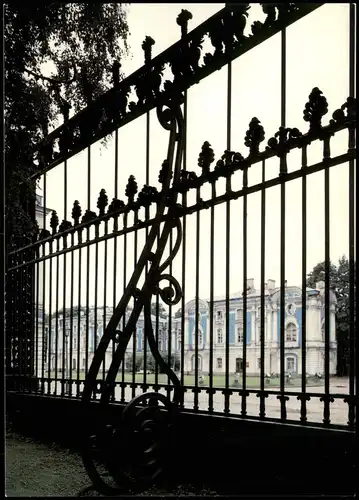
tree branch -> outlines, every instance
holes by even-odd
[[[73,67],[74,71],[74,76],[71,80],[67,81],[59,80],[53,78],[38,74],[27,68],[25,68],[25,71],[33,76],[37,79],[41,79],[49,82],[54,84],[63,85],[68,85],[72,83],[76,80],[77,76],[76,66],[74,65]]]

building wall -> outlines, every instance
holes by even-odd
[[[243,299],[241,295],[231,298],[227,329],[225,301],[222,297],[214,301],[212,325],[211,323],[209,303],[200,299],[189,301],[185,308],[184,357],[184,372],[193,374],[196,368],[195,357],[196,349],[198,353],[198,373],[207,374],[210,370],[210,345],[213,344],[213,373],[224,374],[226,370],[226,338],[227,332],[229,337],[229,373],[233,374],[242,370],[243,356],[243,341],[246,340],[247,361],[246,374],[260,375],[261,304],[259,291],[252,289],[248,295],[246,316],[242,315]],[[284,313],[285,343],[285,370],[295,374],[302,374],[302,338],[303,334],[301,292],[299,287],[287,287]],[[307,289],[306,349],[306,370],[308,374],[324,373],[323,300],[322,289],[314,290]],[[264,339],[265,345],[264,370],[267,374],[280,372],[281,317],[279,288],[266,289],[264,304]],[[86,369],[86,334],[87,328],[85,311],[74,317],[72,321],[72,332],[73,350],[70,364],[70,336],[67,343],[67,364],[63,353],[63,333],[64,319],[61,313],[58,318],[57,333],[58,356],[57,361],[58,369],[62,369],[66,364],[69,371],[71,367],[75,372]],[[97,319],[94,308],[90,308],[88,324],[88,368],[92,362],[95,346],[100,341],[105,327],[112,315],[112,308],[107,308],[105,321],[103,308],[97,308]],[[144,353],[144,319],[142,313],[137,324],[135,341],[131,338],[125,355],[132,358],[134,347],[137,353]],[[334,296],[330,308],[330,374],[336,374],[335,313]],[[181,355],[181,318],[171,318],[171,352]],[[158,342],[160,351],[169,352],[168,320],[158,318]],[[55,361],[56,318],[53,314],[51,339],[52,365],[53,370]],[[112,360],[112,344],[106,352],[105,366],[107,370]],[[68,315],[65,319],[65,329],[71,332],[71,322]],[[80,326],[80,352],[78,357],[76,341]],[[39,334],[39,351],[41,351],[42,336]],[[152,321],[155,330],[156,319],[153,315]],[[289,332],[296,337],[288,339]],[[246,339],[243,338],[246,328]]]

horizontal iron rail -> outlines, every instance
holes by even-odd
[[[219,196],[188,207],[180,207],[178,215],[180,216],[193,214],[200,210],[208,209],[229,200],[235,200],[245,195],[257,192],[264,188],[266,189],[318,172],[326,168],[342,164],[356,158],[356,150],[325,160],[302,169],[298,170],[270,180],[256,184],[252,186],[235,191],[232,191]],[[37,258],[31,260],[9,268],[8,272],[21,268],[30,264],[47,260],[56,256],[65,254],[81,248],[87,247],[93,244],[136,231],[151,226],[155,219],[153,218],[130,227],[107,234],[97,238],[74,245],[44,256]],[[9,255],[14,255],[26,251],[30,251],[48,242],[54,241],[54,237],[50,237],[34,243],[13,252]],[[71,229],[63,233],[56,235],[56,239],[64,237],[68,233],[85,228],[85,224]],[[162,217],[161,222],[166,222],[167,215]],[[101,223],[101,218],[96,221]]]
[[[135,109],[115,118],[104,117],[103,113],[95,126],[96,130],[85,140],[79,136],[72,149],[65,154],[61,151],[56,153],[46,166],[46,159],[42,166],[33,174],[32,178],[40,176],[66,160],[79,153],[86,147],[100,140],[117,129],[145,114],[167,100],[175,89],[177,93],[186,90],[222,67],[260,44],[295,22],[309,14],[323,5],[323,3],[301,3],[296,6],[297,10],[286,12],[283,20],[280,13],[278,19],[270,23],[256,21],[258,32],[247,37],[243,35],[243,40],[230,50],[225,49],[225,53],[212,57],[209,63],[197,68],[190,77],[182,74],[173,91],[162,91],[157,98],[135,105]],[[177,60],[182,47],[200,40],[207,34],[217,30],[216,24],[226,17],[231,10],[230,6],[222,9],[163,52],[154,58],[97,99],[94,103],[82,110],[51,133],[35,148],[34,152],[41,151],[47,148],[57,140],[61,140],[63,135],[83,127],[87,127],[93,113],[117,108],[121,92],[127,96],[127,89],[138,86],[140,80],[150,71],[166,64],[170,65]],[[156,76],[162,78],[159,72]],[[278,4],[272,4],[275,8]]]
[[[181,411],[192,414],[209,415],[219,417],[248,420],[277,423],[283,423],[299,427],[329,429],[352,433],[355,431],[345,424],[324,424],[323,422],[307,421],[304,425],[300,419],[296,420],[288,418],[283,419],[269,416],[262,418],[257,415],[244,415],[240,413],[231,413],[227,414],[223,412],[214,410],[209,411],[198,408],[196,411],[190,408],[181,407]],[[252,394],[257,395],[261,394],[268,395],[279,395],[300,398],[301,392],[295,392],[291,391],[282,393],[281,391],[267,390],[263,391],[257,390],[245,390],[230,388],[227,391],[224,387],[212,388],[207,387],[201,388],[193,386],[184,386],[184,391],[189,392],[194,390],[197,392],[229,392],[231,396],[238,395],[247,397]],[[79,395],[67,396],[69,395],[40,394],[32,391],[31,396],[39,398],[64,399],[76,401],[82,401]],[[153,388],[153,390],[166,389],[173,390],[173,386],[169,386],[166,384],[146,384],[147,389]],[[115,382],[115,385],[122,387],[133,386],[141,389],[144,384],[128,382]],[[324,393],[309,392],[305,394],[310,398],[316,398],[320,399]],[[126,405],[127,401],[114,400],[109,404],[114,407]],[[331,398],[339,400],[345,400],[348,396],[344,394],[331,394]],[[65,382],[73,383],[77,384],[84,383],[84,380],[65,379]],[[100,404],[100,399],[93,399],[92,404]],[[52,382],[62,382],[61,378],[49,380]],[[11,390],[7,393],[19,394],[18,390]],[[102,378],[96,382],[103,383]],[[28,394],[24,390],[20,393]],[[47,377],[43,381],[48,382]]]

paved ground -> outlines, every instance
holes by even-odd
[[[5,491],[7,497],[75,497],[82,490],[89,486],[90,482],[84,469],[81,457],[77,454],[58,448],[50,448],[45,445],[33,442],[15,434],[8,433],[6,437],[6,468]],[[217,496],[216,492],[205,489],[199,491],[188,484],[187,486],[178,486],[169,491],[162,488],[152,488],[144,492],[139,496],[191,496],[195,495],[206,496]],[[90,491],[85,496],[102,496],[93,491]]]
[[[348,379],[336,378],[331,379],[330,392],[333,394],[343,395],[343,399],[336,399],[330,406],[330,419],[333,424],[346,425],[348,420],[348,406],[343,400],[345,395],[349,393]],[[307,388],[308,392],[318,394],[307,402],[307,414],[308,422],[319,423],[323,421],[323,403],[319,401],[321,396],[324,392],[324,386],[323,384],[316,386],[311,386]],[[273,418],[280,418],[280,403],[275,394],[268,397],[265,401],[266,416]],[[296,396],[290,396],[286,405],[287,411],[287,419],[300,421],[300,402]],[[247,414],[250,416],[259,416],[259,399],[254,392],[247,399]],[[231,414],[241,414],[241,397],[237,394],[233,394],[230,399],[230,408]],[[224,406],[224,397],[220,390],[214,396],[213,406],[215,411],[223,412]],[[198,396],[199,410],[208,410],[209,400],[205,388]],[[135,393],[129,386],[125,390],[125,397],[126,401],[130,401],[134,395],[142,394],[143,390],[139,387],[135,389]],[[185,407],[192,410],[194,403],[194,394],[191,392],[185,392]],[[301,393],[301,388],[288,385],[286,390],[295,393]],[[115,396],[118,401],[121,399],[121,388],[116,386]],[[278,387],[273,387],[267,386],[267,390],[279,391]],[[61,383],[57,382],[57,389],[59,395],[61,392]],[[54,381],[52,384],[52,392],[55,388]],[[159,391],[166,394],[165,390]]]

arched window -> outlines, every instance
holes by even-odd
[[[218,329],[217,332],[217,343],[222,344],[223,342],[223,333],[222,329]]]
[[[287,356],[289,357],[286,357],[286,371],[292,373],[292,372],[296,371],[296,362],[295,357],[291,356]]]
[[[217,358],[217,368],[220,369],[222,368],[222,358]]]
[[[196,358],[194,354],[192,357],[192,371],[195,371],[196,367]],[[198,371],[201,371],[202,369],[202,360],[201,356],[198,356]]]
[[[287,327],[286,328],[286,341],[289,342],[297,342],[297,329],[296,325],[292,323],[288,323]]]

